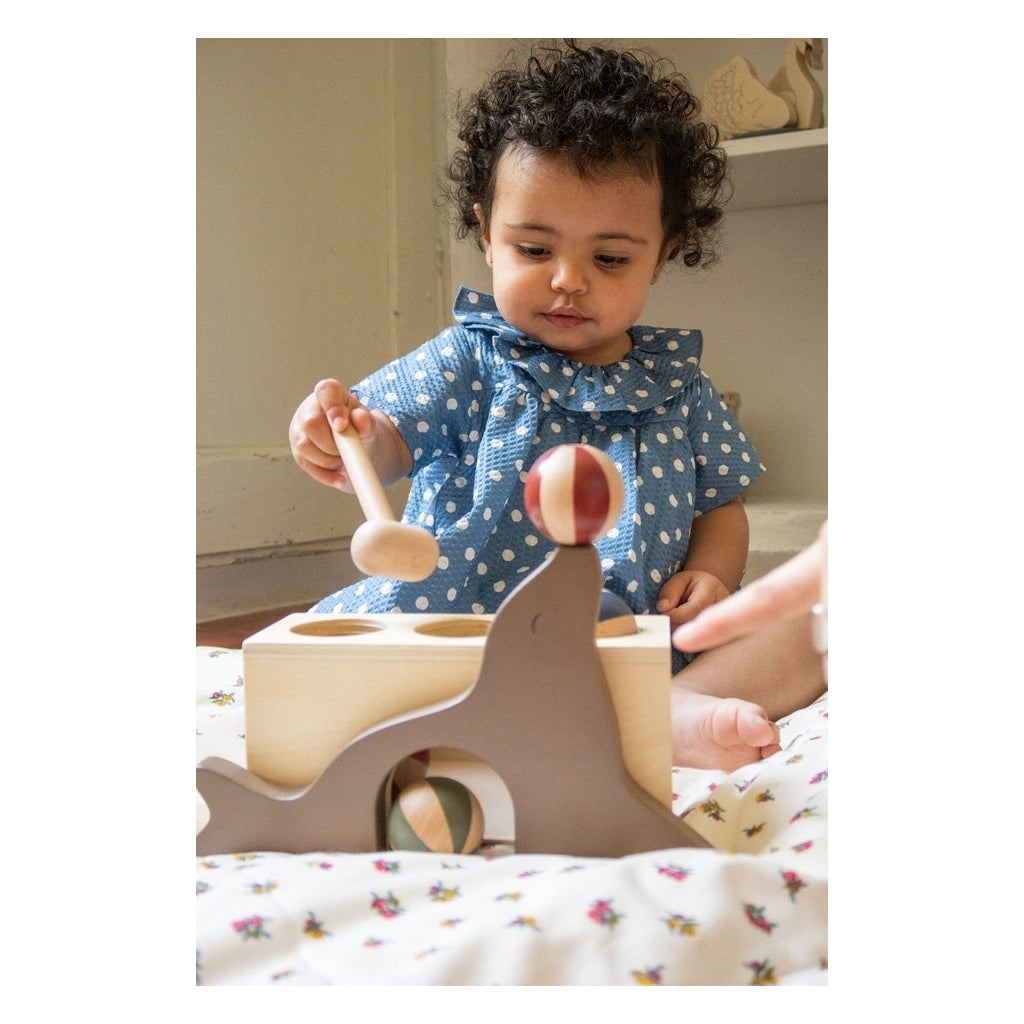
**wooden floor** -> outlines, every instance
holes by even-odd
[[[309,610],[310,602],[299,606],[291,606],[196,624],[196,646],[224,647],[230,649],[240,649],[244,639],[293,612],[305,612]]]

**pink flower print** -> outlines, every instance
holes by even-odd
[[[691,870],[687,869],[674,864],[660,865],[657,870],[658,874],[669,877],[675,881],[682,881],[689,877]]]
[[[624,915],[619,914],[612,909],[611,901],[601,900],[595,900],[587,914],[587,917],[599,925],[612,928],[621,920]]]
[[[375,893],[370,894],[372,895],[371,909],[375,910],[382,917],[388,919],[396,917],[405,912],[399,901],[394,897],[393,893],[389,891],[386,897],[379,896]]]
[[[795,902],[796,896],[802,889],[808,886],[797,873],[793,871],[785,871],[781,872],[784,884],[787,891],[792,902]]]
[[[769,934],[772,932],[776,925],[766,919],[764,914],[765,908],[756,906],[752,904],[746,903],[743,906],[744,913],[749,923]]]
[[[253,916],[232,922],[232,926],[235,931],[241,934],[243,940],[265,938],[270,937],[263,926],[270,921],[258,915]]]

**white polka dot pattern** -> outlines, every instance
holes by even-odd
[[[558,444],[586,444],[605,451],[624,479],[625,499],[621,517],[597,544],[606,588],[624,598],[638,614],[652,611],[661,585],[682,566],[693,518],[741,494],[764,470],[750,443],[700,365],[702,338],[699,331],[636,327],[631,331],[635,348],[622,360],[608,366],[582,365],[545,349],[508,325],[501,317],[488,294],[461,289],[455,305],[456,325],[353,387],[367,405],[379,407],[391,418],[409,445],[414,459],[413,483],[403,520],[432,530],[442,551],[437,570],[425,580],[412,583],[367,579],[321,600],[315,611],[360,614],[393,611],[482,613],[495,611],[508,592],[552,552],[554,545],[539,533],[524,512],[523,490],[529,469],[538,457]]]

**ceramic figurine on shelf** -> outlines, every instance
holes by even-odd
[[[712,74],[705,85],[702,100],[702,111],[705,119],[718,125],[721,140],[747,135],[783,130],[821,127],[823,99],[822,89],[810,72],[810,68],[820,69],[823,65],[821,40],[793,39],[787,41],[784,64],[767,85],[763,84],[749,61],[739,56]]]
[[[785,62],[768,84],[768,88],[791,103],[796,112],[796,129],[810,129],[823,127],[823,94],[820,86],[809,70],[821,70],[823,66],[822,53],[822,41],[818,39],[792,39],[787,42]]]

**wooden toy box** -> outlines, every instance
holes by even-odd
[[[346,616],[307,613],[290,615],[247,639],[243,645],[248,770],[268,781],[287,786],[310,785],[353,740],[387,722],[416,717],[427,709],[455,701],[476,682],[492,616],[397,614]],[[597,638],[598,656],[612,700],[626,769],[636,782],[665,807],[671,808],[671,748],[669,694],[671,667],[669,620],[663,616],[636,616],[636,633]],[[530,757],[530,737],[523,736],[523,757]],[[510,672],[507,684],[514,688],[520,667]],[[572,727],[572,708],[566,710],[566,728]],[[468,751],[485,759],[487,751]]]

